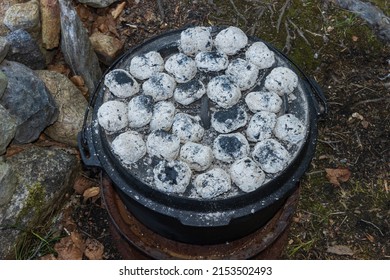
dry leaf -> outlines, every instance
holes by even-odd
[[[84,253],[87,258],[91,260],[101,260],[103,256],[104,250],[104,245],[97,240],[88,238],[86,241],[86,247]]]
[[[91,187],[87,189],[86,189],[83,194],[84,202],[90,198],[97,197],[100,193],[100,188],[98,187]]]
[[[344,245],[337,245],[329,247],[328,246],[327,253],[329,253],[339,255],[346,255],[351,256],[355,253],[350,248]]]
[[[74,84],[78,87],[86,85],[85,84],[84,79],[80,76],[76,75],[70,78],[70,79],[73,83]]]
[[[330,183],[333,183],[331,184],[341,187],[340,182],[347,182],[349,179],[351,175],[351,173],[348,168],[341,168],[333,169],[327,168],[325,169],[326,173],[326,176]]]
[[[367,239],[371,242],[373,242],[371,243],[375,242],[375,238],[371,235],[367,233],[365,234]]]
[[[73,188],[77,194],[82,194],[89,188],[94,187],[97,185],[96,182],[93,181],[83,176],[79,176],[75,181]]]
[[[357,42],[359,39],[359,37],[355,35],[352,36],[352,41]]]
[[[112,11],[111,12],[112,17],[115,19],[119,16],[124,9],[126,5],[126,2],[124,2],[120,3],[120,4],[116,6],[116,8]]]
[[[57,72],[66,76],[70,76],[69,75],[71,71],[69,67],[63,64],[56,64],[52,65],[48,65],[48,70]]]
[[[72,232],[70,236],[65,237],[60,240],[60,242],[56,243],[54,247],[55,250],[58,254],[58,259],[61,260],[81,260],[83,255],[84,247],[80,234],[76,232]]]
[[[57,260],[57,258],[53,255],[55,254],[47,254],[43,256],[39,259],[42,260]]]

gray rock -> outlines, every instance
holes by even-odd
[[[17,120],[17,129],[15,134],[14,141],[18,143],[29,143],[37,139],[42,131],[49,125],[54,123],[58,115],[58,111],[54,99],[48,91],[41,79],[36,76],[33,71],[22,64],[5,60],[0,65],[0,69],[8,78],[8,85],[3,96],[0,100],[0,104],[4,106]]]
[[[70,0],[59,0],[61,16],[61,49],[64,55],[65,60],[75,74],[82,76],[90,92],[93,92],[102,74],[97,56],[94,51],[89,40],[88,34],[76,12],[72,6]]]
[[[390,42],[390,17],[387,15],[380,9],[376,6],[372,4],[368,1],[352,0],[336,0],[333,2],[341,7],[341,8],[346,9],[351,11],[357,15],[361,18],[367,21],[369,25],[374,28],[377,32],[379,37],[386,42]]]
[[[16,189],[17,179],[13,171],[8,163],[0,161],[0,208],[5,205],[9,203],[15,189]]]
[[[7,37],[10,48],[6,57],[7,60],[15,61],[23,64],[27,66],[32,69],[44,69],[46,66],[46,60],[39,47],[35,40],[31,36],[28,32],[22,29],[21,29],[10,32]]]
[[[8,84],[8,79],[3,72],[0,72],[0,98],[2,97]]]
[[[35,33],[39,31],[40,24],[40,20],[39,3],[37,0],[32,0],[28,2],[13,5],[5,12],[5,16],[3,21],[6,26],[12,31],[20,29],[23,29],[30,32]]]
[[[4,226],[8,226],[8,229],[3,229],[0,235],[0,259],[13,258],[16,244],[23,232],[18,230],[12,229],[11,226],[17,226],[18,229],[30,230],[47,223],[50,217],[60,209],[64,202],[64,195],[71,190],[76,177],[80,171],[80,163],[76,156],[64,150],[57,148],[45,148],[33,146],[9,158],[6,162],[10,165],[18,180],[15,190],[10,201],[6,206],[0,217],[0,224]]]
[[[8,52],[9,48],[9,44],[6,38],[2,36],[0,36],[0,64],[3,61]]]
[[[46,86],[53,96],[59,108],[59,115],[57,121],[52,125],[45,129],[44,133],[55,140],[72,146],[77,147],[77,134],[81,131],[85,113],[88,103],[82,94],[74,84],[65,76],[56,72],[44,70],[36,71],[37,75],[43,80]]]
[[[20,3],[24,0],[1,0],[0,3],[0,36],[2,36],[6,35],[9,31],[8,26],[7,28],[3,22],[5,17],[5,15],[6,11],[12,6],[16,4]]]
[[[60,35],[60,13],[59,4],[57,0],[40,0],[41,21],[42,27],[41,26],[42,36],[42,44],[45,49],[51,49],[59,47]]]
[[[90,40],[93,47],[98,57],[101,62],[108,66],[111,65],[122,51],[123,49],[123,43],[119,40],[118,39],[111,36],[109,36],[99,32],[95,32],[90,36]]]
[[[115,2],[117,2],[120,0],[78,0],[79,3],[82,3],[95,8],[103,8],[107,7]]]
[[[1,104],[0,106],[0,155],[4,154],[6,151],[7,147],[14,137],[16,131],[17,125],[16,119],[12,116],[9,113]]]

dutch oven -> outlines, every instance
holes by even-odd
[[[317,137],[317,122],[326,112],[327,105],[321,89],[314,80],[308,77],[287,57],[270,44],[255,37],[248,37],[249,43],[259,41],[264,43],[275,53],[278,65],[283,65],[293,70],[299,76],[297,100],[293,102],[288,102],[288,106],[284,110],[298,114],[305,120],[306,130],[306,135],[300,147],[286,168],[276,176],[254,191],[249,193],[242,192],[232,196],[209,199],[200,199],[162,192],[144,183],[140,178],[141,174],[132,174],[118,159],[113,153],[107,135],[97,122],[97,110],[105,101],[104,77],[110,70],[127,67],[133,57],[152,51],[157,51],[165,58],[178,51],[178,42],[183,28],[159,35],[131,49],[119,58],[105,73],[91,97],[89,106],[86,111],[84,126],[78,137],[79,146],[83,162],[88,166],[100,168],[105,175],[109,177],[127,208],[138,220],[158,234],[176,241],[193,244],[220,244],[241,238],[255,231],[267,223],[282,206],[286,200],[298,187],[299,181],[308,168],[314,155]],[[223,28],[221,27],[212,27],[211,32],[214,37]]]

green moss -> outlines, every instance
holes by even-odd
[[[354,14],[331,4],[327,11],[322,11],[318,1],[290,1],[289,5],[283,8],[286,1],[264,1],[260,2],[238,1],[233,1],[235,7],[228,1],[217,0],[213,2],[218,6],[218,13],[209,15],[209,23],[216,25],[235,25],[241,28],[246,32],[270,43],[288,55],[296,64],[309,73],[315,70],[329,56],[336,57],[345,53],[364,50],[366,56],[372,53],[380,53],[384,45],[377,37],[367,23]]]
[[[45,205],[45,200],[46,192],[45,188],[41,185],[42,184],[38,182],[28,187],[27,186],[28,194],[26,200],[26,202],[19,214],[16,220],[18,224],[24,218],[31,213],[33,213],[33,220],[39,219],[39,218],[42,214],[44,210],[43,206]]]

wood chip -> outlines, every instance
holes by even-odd
[[[327,168],[325,169],[326,173],[326,176],[330,183],[339,187],[341,186],[340,182],[346,182],[350,179],[351,173],[348,168],[341,168],[333,169]]]
[[[97,197],[100,193],[100,188],[98,187],[91,187],[87,189],[86,189],[83,194],[84,201],[88,200],[90,198]]]
[[[84,253],[87,258],[91,260],[101,260],[103,257],[104,249],[104,245],[97,240],[95,239],[87,238],[86,242],[85,243],[86,247]]]
[[[354,254],[353,250],[348,247],[349,246],[341,245],[337,245],[329,247],[328,246],[327,253],[329,253],[338,255],[342,255],[353,256]]]
[[[123,3],[118,4],[114,10],[112,11],[111,12],[112,17],[115,19],[117,19],[120,14],[121,14],[124,9],[126,5],[126,2],[121,2]]]

